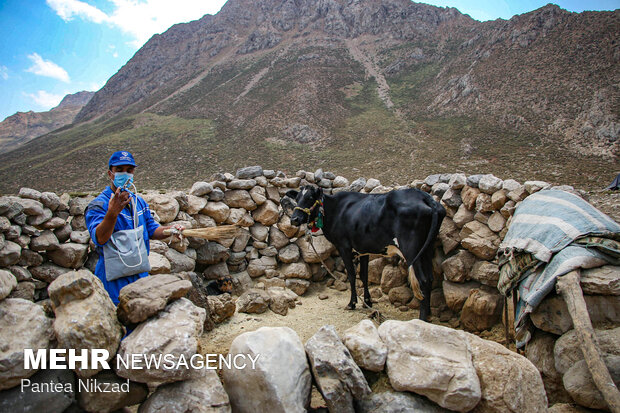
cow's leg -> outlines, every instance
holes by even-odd
[[[353,256],[352,249],[344,249],[339,249],[340,256],[343,260],[347,273],[351,291],[351,298],[349,303],[346,308],[351,310],[355,309],[356,304],[357,300],[356,287],[356,273],[355,268],[353,262]]]
[[[414,264],[416,278],[419,282],[422,293],[424,297],[421,303],[419,319],[427,322],[431,312],[430,307],[431,300],[432,280],[432,261],[426,259],[426,253]],[[427,263],[431,264],[430,268],[426,265]]]
[[[369,255],[362,255],[360,258],[360,278],[363,284],[364,294],[364,302],[368,307],[372,307],[372,303],[370,295],[368,288],[368,269]]]

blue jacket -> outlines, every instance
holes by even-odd
[[[103,220],[107,212],[110,199],[113,194],[112,190],[108,185],[100,195],[90,202],[85,212],[85,216],[86,224],[92,240],[96,247],[99,255],[99,259],[96,265],[95,274],[102,282],[115,305],[119,303],[118,297],[120,291],[124,286],[133,282],[140,278],[147,276],[147,272],[121,278],[111,281],[107,281],[104,260],[103,245],[98,243],[96,235],[96,228]],[[138,213],[138,222],[136,227],[143,226],[147,253],[151,250],[149,240],[160,225],[152,218],[148,204],[140,196],[129,193],[135,199]],[[134,228],[131,208],[132,202],[119,214],[114,228],[114,232]]]

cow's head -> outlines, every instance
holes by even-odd
[[[286,196],[295,200],[297,204],[290,220],[292,225],[298,226],[315,220],[319,211],[319,205],[323,197],[323,189],[308,185],[300,188],[300,191],[290,190],[286,193]]]

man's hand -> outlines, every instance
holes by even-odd
[[[103,220],[96,228],[96,235],[98,243],[102,245],[106,243],[110,238],[114,230],[117,218],[121,211],[129,204],[130,200],[129,192],[123,192],[118,188],[115,193],[111,198],[108,205],[108,210]]]
[[[170,236],[179,240],[183,239],[182,238],[182,232],[186,227],[180,224],[174,224],[176,225],[165,226],[161,226],[156,229],[153,234],[151,238],[159,240],[164,239]],[[169,229],[176,230],[170,235],[165,235],[164,232],[166,230],[171,230]]]
[[[129,192],[125,191],[121,191],[121,189],[117,188],[115,193],[111,198],[108,207],[108,212],[109,210],[114,216],[118,216],[123,209],[128,205],[130,201],[130,197]]]

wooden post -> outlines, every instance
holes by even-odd
[[[557,291],[562,296],[566,303],[576,331],[578,340],[585,360],[595,384],[613,413],[620,413],[620,393],[615,385],[607,368],[598,350],[596,342],[596,338],[587,309],[586,304],[580,284],[580,273],[578,269],[563,276],[559,277],[556,286]]]

